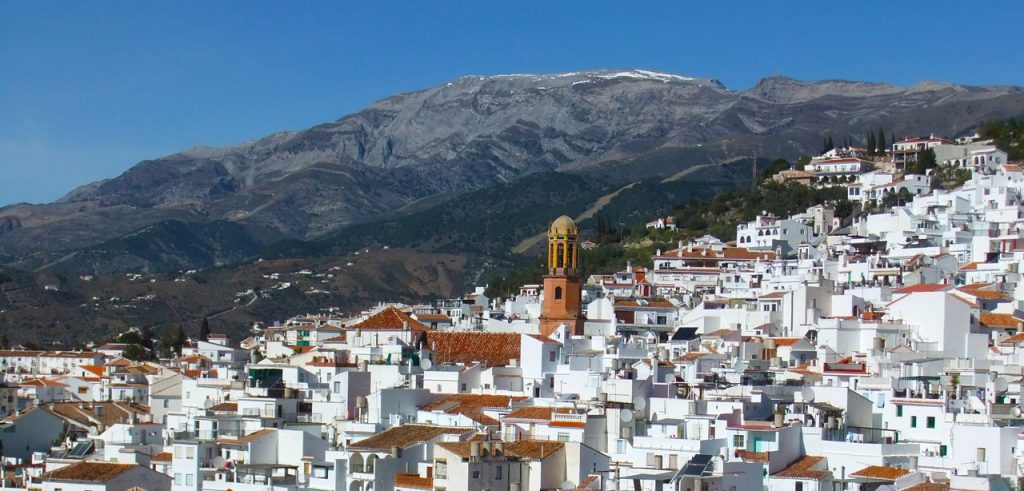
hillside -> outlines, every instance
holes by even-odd
[[[71,347],[90,340],[99,340],[133,326],[161,329],[178,323],[194,334],[203,316],[211,316],[211,324],[216,330],[230,334],[237,339],[244,336],[252,322],[273,322],[299,313],[313,312],[332,307],[347,313],[373,305],[383,299],[412,302],[460,295],[463,291],[466,258],[447,254],[431,254],[399,249],[382,250],[378,248],[343,257],[308,259],[261,260],[179,274],[102,274],[83,276],[69,276],[47,271],[34,274],[0,267],[0,331],[16,342],[31,342],[41,346]]]
[[[937,132],[952,136],[974,129],[981,121],[1024,114],[1024,93],[1017,87],[974,87],[927,82],[908,87],[849,81],[804,82],[773,76],[744,91],[731,90],[714,80],[635,70],[605,70],[573,73],[458,78],[440,86],[389,97],[341,119],[296,132],[283,132],[224,148],[195,148],[138,164],[119,176],[80,187],[55,203],[40,205],[15,204],[0,209],[0,258],[28,269],[59,263],[66,272],[142,267],[157,271],[185,266],[206,266],[249,256],[252,248],[235,240],[208,244],[205,239],[185,238],[190,244],[172,244],[167,233],[153,233],[146,228],[162,223],[205,224],[225,222],[240,225],[236,232],[264,246],[279,239],[328,241],[346,227],[392,220],[472,197],[477,190],[517,192],[517,186],[531,187],[530,175],[556,172],[578,176],[603,194],[629,183],[671,176],[692,166],[721,163],[753,154],[793,158],[817,150],[823,135],[858,137],[881,126],[899,135]],[[574,200],[552,193],[545,204],[561,206]],[[129,261],[113,257],[128,240]]]

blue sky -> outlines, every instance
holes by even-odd
[[[718,79],[731,89],[745,89],[764,76],[779,74],[807,80],[841,78],[911,84],[922,79],[963,83],[1024,85],[1024,54],[1016,37],[1024,11],[1023,2],[952,3],[938,2],[559,2],[256,2],[252,1],[126,2],[41,2],[0,0],[0,203],[52,201],[80,184],[119,174],[141,160],[159,157],[196,145],[226,145],[337,119],[387,95],[435,85],[459,76],[635,67]]]

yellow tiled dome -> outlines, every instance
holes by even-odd
[[[563,215],[554,220],[549,228],[548,234],[553,235],[557,235],[561,236],[568,235],[578,235],[579,231],[573,219],[565,215]]]

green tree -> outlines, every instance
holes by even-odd
[[[880,126],[878,133],[878,137],[877,142],[878,148],[877,155],[884,155],[888,150],[885,137],[884,132]]]
[[[910,168],[910,173],[922,175],[926,174],[926,171],[936,167],[936,158],[934,150],[929,148],[921,151],[917,153],[916,160]]]
[[[124,358],[135,361],[142,361],[147,359],[147,353],[144,348],[137,344],[130,344],[123,350],[122,355]]]
[[[939,166],[931,173],[931,187],[934,189],[954,189],[962,186],[965,182],[971,178],[972,172],[968,169],[956,167],[948,164]]]
[[[175,354],[181,354],[181,349],[185,342],[185,337],[184,330],[180,324],[176,324],[175,326],[166,328],[161,336],[161,348],[170,353]]]
[[[876,141],[875,137],[873,133],[869,132],[866,137],[866,148],[868,156],[874,156],[876,153]]]
[[[208,317],[204,317],[201,324],[198,339],[204,341],[208,341],[210,334],[210,330],[209,321]]]
[[[1019,121],[1013,118],[1005,120],[994,120],[986,122],[980,127],[978,132],[981,137],[985,139],[992,139],[997,147],[1007,153],[1010,160],[1019,160],[1024,158],[1024,120]]]
[[[139,333],[133,330],[121,334],[117,339],[117,342],[120,343],[132,345],[141,345],[143,340]]]
[[[809,156],[803,156],[797,161],[797,165],[796,166],[797,170],[804,170],[805,166],[811,162],[812,158]]]
[[[914,196],[910,191],[905,188],[901,188],[896,192],[890,193],[883,197],[882,202],[882,206],[888,208],[899,205],[900,206],[908,204],[913,200]]]
[[[764,171],[762,180],[768,180],[773,176],[784,170],[788,170],[790,167],[790,163],[785,159],[780,158],[772,161],[769,165]]]

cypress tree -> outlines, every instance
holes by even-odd
[[[878,132],[878,154],[884,155],[887,150],[886,140],[884,134],[884,132],[881,127]]]
[[[835,148],[832,137],[830,135],[827,140],[827,145],[826,151],[831,150]]]

